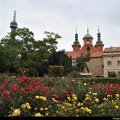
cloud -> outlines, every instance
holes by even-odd
[[[58,44],[58,49],[61,49],[72,50],[71,46],[74,40],[75,28],[75,26],[78,26],[79,41],[83,46],[83,41],[82,39],[86,32],[87,25],[89,25],[90,33],[94,38],[93,42],[95,43],[97,39],[97,27],[99,24],[102,37],[101,35],[103,43],[104,41],[105,47],[112,46],[119,46],[120,42],[118,40],[120,37],[120,33],[119,35],[120,27],[119,29],[120,23],[120,15],[119,17],[120,11],[120,7],[119,9],[120,1],[118,0],[11,0],[0,0],[0,14],[3,16],[0,16],[0,38],[6,35],[6,33],[11,31],[10,30],[9,25],[13,18],[13,11],[16,10],[17,12],[17,18],[18,26],[21,27],[27,27],[31,30],[32,30],[35,35],[36,39],[42,39],[43,37],[43,32],[46,31],[54,32],[60,34],[62,37]]]

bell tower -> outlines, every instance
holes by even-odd
[[[86,48],[86,53],[91,53],[91,48],[93,45],[92,41],[93,39],[92,35],[89,34],[89,28],[87,26],[87,33],[83,38],[84,44],[85,50]]]
[[[102,41],[101,40],[101,35],[100,30],[98,25],[98,28],[97,39],[95,47],[100,51],[103,51],[103,47],[104,45]]]
[[[76,28],[75,37],[75,41],[73,43],[72,48],[73,46],[73,51],[79,51],[81,46],[78,40],[78,39],[77,26]]]

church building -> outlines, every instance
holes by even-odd
[[[82,55],[84,55],[88,53],[90,53],[91,57],[91,60],[87,63],[90,73],[93,73],[93,76],[100,76],[104,74],[103,65],[103,49],[104,45],[102,41],[101,40],[101,34],[99,30],[99,29],[98,27],[97,40],[95,45],[93,45],[93,38],[91,34],[90,35],[89,30],[87,27],[87,33],[85,36],[84,34],[83,41],[84,42],[82,47],[80,43],[78,40],[78,34],[76,30],[75,37],[75,41],[74,41],[72,46],[73,50],[74,51],[67,51],[65,52],[68,56],[72,58],[72,66],[75,66],[76,64],[76,58]]]

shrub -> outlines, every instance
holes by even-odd
[[[68,117],[73,116],[113,116],[115,117],[120,116],[120,84],[116,84],[116,79],[109,78],[101,79],[100,78],[96,80],[97,81],[99,82],[99,80],[104,81],[102,80],[114,81],[115,84],[103,83],[93,83],[93,81],[95,81],[95,77],[94,79],[91,78],[83,79],[64,78],[66,77],[60,78],[48,78],[50,77],[42,78],[38,77],[28,78],[27,76],[23,76],[18,78],[10,77],[4,80],[1,80],[0,85],[0,115],[3,116],[21,116],[19,117],[26,116],[64,116]],[[7,77],[1,77],[3,78],[1,79],[5,78]]]
[[[50,76],[59,77],[63,76],[64,68],[63,66],[59,66],[55,65],[52,66],[51,64],[48,69],[49,75]]]
[[[116,73],[114,72],[108,72],[108,77],[117,77]]]
[[[71,71],[73,72],[69,73],[68,77],[71,77],[76,78],[80,77],[80,75],[78,71]]]

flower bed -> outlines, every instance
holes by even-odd
[[[8,76],[6,80],[1,79],[0,86],[0,115],[3,116],[10,116],[8,117],[17,116],[29,116],[34,117],[41,116],[45,117],[50,116],[103,116],[113,116],[115,117],[120,116],[120,84],[102,83],[94,83],[88,82],[86,83],[83,81],[67,78],[47,78],[49,77],[43,78],[28,78],[27,76],[23,76],[19,78],[8,78]]]

